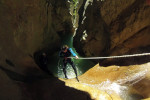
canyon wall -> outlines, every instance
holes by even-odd
[[[35,62],[33,57],[35,52],[42,50],[47,53],[48,52],[53,53],[60,48],[61,41],[63,36],[67,34],[73,34],[72,29],[72,25],[71,16],[68,8],[69,4],[64,0],[0,0],[0,81],[0,99],[3,100],[58,100],[62,99],[69,100],[71,98],[75,100],[90,100],[90,96],[85,92],[80,91],[72,88],[66,87],[64,83],[57,78],[52,76],[50,76],[40,69]]]
[[[87,5],[86,0],[84,0],[83,4],[79,10],[80,19],[79,20],[79,26],[76,35],[74,39],[74,45],[77,49],[78,52],[83,56],[114,56],[126,54],[142,53],[149,52],[150,38],[150,26],[149,28],[150,22],[150,14],[149,16],[150,8],[149,1],[147,0],[129,0],[131,1],[125,0],[113,1],[109,0],[97,1],[87,0],[89,1],[89,5],[88,5],[86,10],[84,10],[86,3]],[[117,61],[112,59],[111,60],[99,61],[104,64],[108,63],[115,64],[122,62],[117,59]],[[82,15],[84,14],[85,16]],[[84,19],[84,24],[83,22]],[[134,60],[133,58],[132,61]],[[134,63],[129,63],[132,64]]]
[[[37,52],[42,51],[46,52],[50,56],[60,49],[61,43],[64,38],[69,35],[74,35],[74,29],[72,23],[72,17],[69,10],[70,6],[68,2],[64,0],[29,0],[31,1],[23,0],[0,0],[0,67],[0,99],[5,100],[23,100],[38,100],[36,99],[45,100],[50,99],[57,100],[63,98],[66,100],[68,100],[72,97],[76,100],[90,100],[90,97],[88,93],[84,92],[71,88],[65,86],[64,82],[46,74],[39,68],[35,62],[34,55]],[[149,0],[118,0],[120,1],[104,0],[99,1],[95,0],[88,0],[89,4],[85,10],[87,4],[88,4],[87,0],[80,0],[79,5],[77,19],[78,25],[75,23],[78,28],[74,37],[74,46],[79,55],[87,57],[92,56],[104,56],[117,55],[150,52],[150,16],[149,14],[150,10]],[[143,57],[141,58],[120,59],[114,60],[114,59],[99,61],[95,61],[96,63],[99,62],[104,65],[119,64],[136,64],[141,63],[148,62],[150,58],[148,57]],[[63,92],[65,96],[62,94]],[[56,93],[58,96],[57,98]]]

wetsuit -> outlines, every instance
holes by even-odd
[[[34,59],[36,63],[40,68],[42,70],[45,72],[46,72],[50,75],[52,75],[51,71],[49,71],[47,64],[48,66],[48,58],[45,54],[45,56],[42,54],[38,52],[37,51],[34,55]]]
[[[72,48],[68,48],[67,51],[67,52],[60,51],[59,56],[64,58],[63,61],[63,71],[66,79],[67,78],[68,78],[66,74],[66,66],[68,62],[72,67],[73,68],[76,75],[76,79],[77,77],[77,71],[75,67],[75,65],[71,59],[72,58],[66,58],[71,56],[71,53],[74,57],[77,56],[73,51]],[[78,79],[77,78],[77,80],[78,80]]]

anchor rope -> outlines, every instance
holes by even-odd
[[[140,53],[142,54],[137,54],[127,55],[115,56],[101,57],[80,57],[77,59],[103,59],[116,58],[122,58],[131,57],[144,56],[150,55],[150,53]],[[70,58],[76,58],[74,57],[67,57]]]

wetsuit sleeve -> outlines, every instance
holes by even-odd
[[[78,56],[73,52],[72,48],[69,48],[69,50],[73,56]]]
[[[64,55],[61,51],[59,53],[59,57],[64,57]]]

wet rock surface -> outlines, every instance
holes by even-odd
[[[64,80],[67,86],[74,87],[74,88],[88,92],[94,100],[103,100],[101,99],[108,100],[138,100],[145,99],[150,97],[150,91],[149,93],[150,84],[149,86],[150,77],[149,73],[150,69],[150,63],[146,63],[146,64],[139,65],[123,66],[110,66],[106,67],[100,66],[98,64],[92,68],[82,75],[78,77],[80,81],[81,82],[77,82],[75,79],[65,80]],[[75,84],[72,84],[73,83]]]

